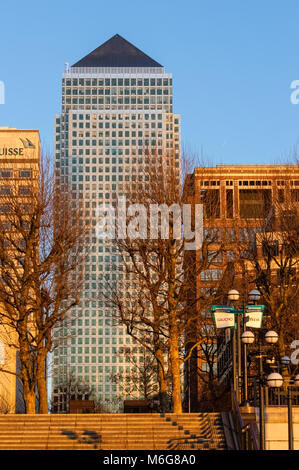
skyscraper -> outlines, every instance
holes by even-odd
[[[147,164],[150,153],[146,156],[145,149],[154,149],[158,155],[172,154],[179,174],[180,164],[180,117],[173,113],[172,92],[172,74],[164,72],[164,67],[118,35],[116,35],[70,67],[67,63],[62,80],[62,113],[55,117],[55,161],[57,182],[63,188],[70,187],[73,199],[83,203],[84,217],[89,218],[92,225],[96,225],[96,209],[102,203],[115,204],[118,196],[125,193],[128,185],[137,190],[145,182]],[[111,375],[123,372],[129,367],[119,353],[121,347],[132,344],[123,327],[112,324],[112,313],[99,294],[105,291],[108,284],[123,281],[126,275],[121,271],[121,262],[114,242],[99,240],[94,232],[87,240],[89,258],[85,267],[85,282],[80,305],[72,312],[72,330],[70,336],[62,336],[53,358],[53,396],[57,411],[65,410],[65,396],[62,389],[71,376],[92,388],[93,395],[97,400],[109,402],[110,409],[117,409],[118,405],[114,404],[117,397],[126,395],[120,384],[112,383]]]

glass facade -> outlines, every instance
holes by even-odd
[[[137,190],[147,179],[146,173],[152,148],[160,156],[170,154],[174,156],[179,183],[180,173],[180,117],[172,113],[172,75],[165,73],[163,67],[152,72],[150,68],[132,69],[131,73],[123,73],[123,68],[103,69],[99,72],[76,67],[63,75],[62,84],[62,113],[55,117],[55,169],[57,182],[62,188],[66,185],[71,188],[74,203],[80,199],[84,215],[92,225],[96,225],[96,209],[102,202],[114,205],[119,195],[125,195],[128,183]],[[105,294],[111,287],[126,290],[132,288],[132,279],[122,271],[121,257],[114,242],[99,240],[94,232],[87,239],[88,258],[85,268],[85,283],[80,303],[72,312],[67,326],[56,330],[54,334],[58,345],[53,354],[53,373],[52,398],[57,405],[56,411],[65,411],[62,391],[70,375],[91,388],[93,397],[103,403],[112,411],[122,410],[122,400],[127,398],[125,389],[111,377],[123,372],[130,373],[131,364],[127,364],[121,348],[126,346],[136,350],[136,360],[142,361],[143,354],[122,326],[113,322],[114,310],[105,304]]]

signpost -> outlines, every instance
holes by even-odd
[[[262,328],[262,322],[264,309],[264,305],[252,305],[244,306],[243,309],[236,309],[232,306],[214,305],[212,309],[215,327],[218,329],[225,328],[225,343],[229,342],[232,332],[233,348],[232,354],[233,364],[233,377],[235,390],[239,391],[239,383],[236,382],[241,376],[241,323],[243,319],[243,329],[250,328]],[[247,369],[244,372],[244,381],[247,381]]]
[[[214,319],[215,327],[218,328],[230,328],[235,326],[234,308],[233,307],[229,307],[217,305],[216,306],[212,306],[212,310]]]
[[[235,327],[236,329],[235,320],[235,315],[236,311],[235,311],[234,307],[228,306],[216,305],[212,306],[212,310],[214,318],[215,328],[225,328],[227,333],[227,331],[231,332],[233,329],[232,346],[233,372],[234,388],[235,390],[237,385],[236,378],[236,340]],[[226,335],[226,339],[229,337]]]
[[[264,305],[258,305],[256,306],[247,306],[246,305],[244,322],[246,323],[246,327],[255,328],[261,328],[262,324],[263,315],[264,309]]]

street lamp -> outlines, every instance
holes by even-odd
[[[248,297],[250,301],[257,302],[260,300],[261,294],[257,289],[254,289],[250,291]]]
[[[278,335],[275,331],[269,330],[265,335],[265,341],[269,344],[273,344],[277,343],[278,339]]]
[[[271,373],[267,378],[267,383],[268,387],[272,388],[275,387],[281,387],[283,384],[283,379],[281,375],[281,374],[274,372],[276,373]]]
[[[236,330],[233,331],[233,375],[234,389],[237,393],[238,401],[240,401],[239,392],[239,379],[241,370],[240,355],[240,334],[239,315],[237,315],[237,339],[236,336]],[[239,291],[233,289],[228,292],[228,300],[233,303],[238,301],[240,296]],[[238,373],[236,365],[237,366],[236,355],[238,359]]]
[[[288,366],[290,363],[290,358],[287,356],[283,356],[281,359],[281,364],[285,366]]]
[[[241,338],[244,345],[250,344],[254,343],[255,338],[253,333],[250,331],[244,331]]]
[[[234,387],[237,392],[237,395],[240,400],[240,386],[239,382],[241,375],[241,341],[243,342],[244,346],[244,367],[243,376],[244,398],[244,405],[246,406],[248,401],[247,398],[247,367],[246,348],[246,344],[251,344],[254,340],[254,335],[252,339],[251,333],[249,336],[242,336],[242,341],[241,338],[241,332],[240,317],[239,313],[241,313],[243,318],[243,335],[246,331],[245,315],[246,309],[245,301],[243,301],[242,309],[237,315],[237,334],[234,330],[233,343],[233,354],[234,376]],[[249,292],[248,296],[248,300],[254,304],[260,300],[261,294],[257,289],[254,289]],[[238,301],[240,298],[240,293],[235,289],[233,289],[228,292],[228,300],[233,303]],[[236,372],[236,353],[238,358],[238,363],[237,374]],[[238,381],[237,388],[236,385],[236,381]]]
[[[239,292],[237,290],[233,289],[228,292],[228,300],[233,301],[238,301],[240,296]]]
[[[259,359],[258,364],[259,386],[259,416],[260,438],[260,449],[264,451],[265,443],[265,433],[264,410],[264,399],[263,376],[263,358],[268,356],[263,351],[261,340],[261,335],[259,335],[258,349],[254,356]],[[247,362],[246,345],[253,343],[255,338],[253,333],[249,331],[245,331],[242,335],[242,341],[245,347],[244,356],[245,356],[244,369],[246,379],[245,386],[245,396],[247,400]],[[265,339],[266,343],[271,344],[275,344],[278,340],[278,334],[274,331],[268,331],[265,335]],[[278,380],[281,374],[277,374],[273,373],[275,374],[270,374],[269,379],[271,384]]]
[[[248,383],[247,364],[247,345],[254,343],[255,338],[253,332],[249,331],[244,331],[241,339],[244,346],[244,405],[247,406],[248,402]]]
[[[287,390],[288,418],[288,449],[293,451],[293,432],[292,401],[292,397],[291,386],[289,385]],[[284,384],[284,380],[281,374],[277,373],[271,373],[267,378],[267,383],[268,387],[273,388],[279,388]],[[285,356],[280,360],[283,360],[284,365],[288,365],[290,361],[289,356]],[[294,379],[294,385],[299,387],[299,374],[297,374]]]

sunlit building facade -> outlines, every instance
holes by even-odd
[[[255,250],[260,259],[263,255],[263,248],[259,238],[262,228],[269,226],[267,230],[275,232],[275,214],[278,208],[283,217],[296,218],[292,211],[299,204],[299,170],[298,165],[285,164],[275,165],[258,164],[254,165],[217,165],[213,167],[201,167],[195,168],[193,174],[188,177],[187,184],[189,184],[194,202],[204,204],[204,240],[212,240],[209,244],[209,256],[213,257],[213,261],[207,269],[199,273],[194,280],[195,292],[195,297],[208,296],[217,298],[217,303],[227,305],[227,293],[232,287],[249,291],[257,286],[246,284],[246,277],[242,269],[249,270],[251,266],[246,262],[247,250]],[[204,387],[203,374],[208,374],[212,366],[215,378],[218,377],[220,382],[230,383],[232,379],[232,362],[224,336],[222,347],[216,348],[216,336],[215,338],[211,364],[208,364],[206,359],[200,348],[195,352],[192,367],[193,374],[190,379],[191,411],[198,411],[200,402],[205,400],[203,392]],[[213,317],[210,307],[198,314],[203,318],[201,335],[205,335],[204,330],[209,323],[213,324]],[[196,265],[200,265],[201,255],[199,251],[192,254],[196,257]],[[278,250],[278,241],[274,241],[275,249]],[[278,282],[276,273],[273,282]],[[222,298],[217,297],[217,292]],[[195,372],[200,370],[201,374]]]
[[[38,130],[28,130],[5,127],[0,127],[0,222],[6,223],[6,218],[4,214],[9,210],[9,204],[7,198],[13,196],[17,198],[22,198],[28,196],[33,183],[39,184],[40,166],[40,139]],[[15,330],[11,329],[0,321],[0,414],[5,413],[25,413],[24,401],[22,397],[22,384],[20,379],[15,374],[20,373],[20,367],[18,359],[18,337]]]
[[[136,191],[145,184],[147,165],[153,148],[161,156],[167,153],[174,156],[179,182],[180,162],[180,117],[173,113],[172,74],[165,72],[164,67],[152,59],[120,36],[116,35],[69,68],[68,63],[62,78],[62,112],[55,117],[55,169],[57,182],[62,188],[69,187],[75,202],[79,200],[83,206],[84,215],[95,227],[97,207],[103,203],[114,205],[120,195],[126,195],[126,186]],[[129,371],[130,367],[119,352],[124,345],[134,346],[137,361],[140,353],[139,344],[134,345],[122,326],[113,323],[112,307],[107,307],[101,295],[113,285],[117,288],[130,289],[130,278],[122,272],[120,257],[113,241],[98,239],[95,232],[87,240],[89,257],[85,269],[85,282],[80,304],[72,313],[72,335],[67,338],[62,337],[53,357],[53,399],[56,404],[56,411],[66,411],[61,388],[71,374],[91,388],[95,399],[107,404],[108,409],[116,411],[120,408],[119,397],[126,398],[126,393],[121,384],[113,383],[111,376]]]

